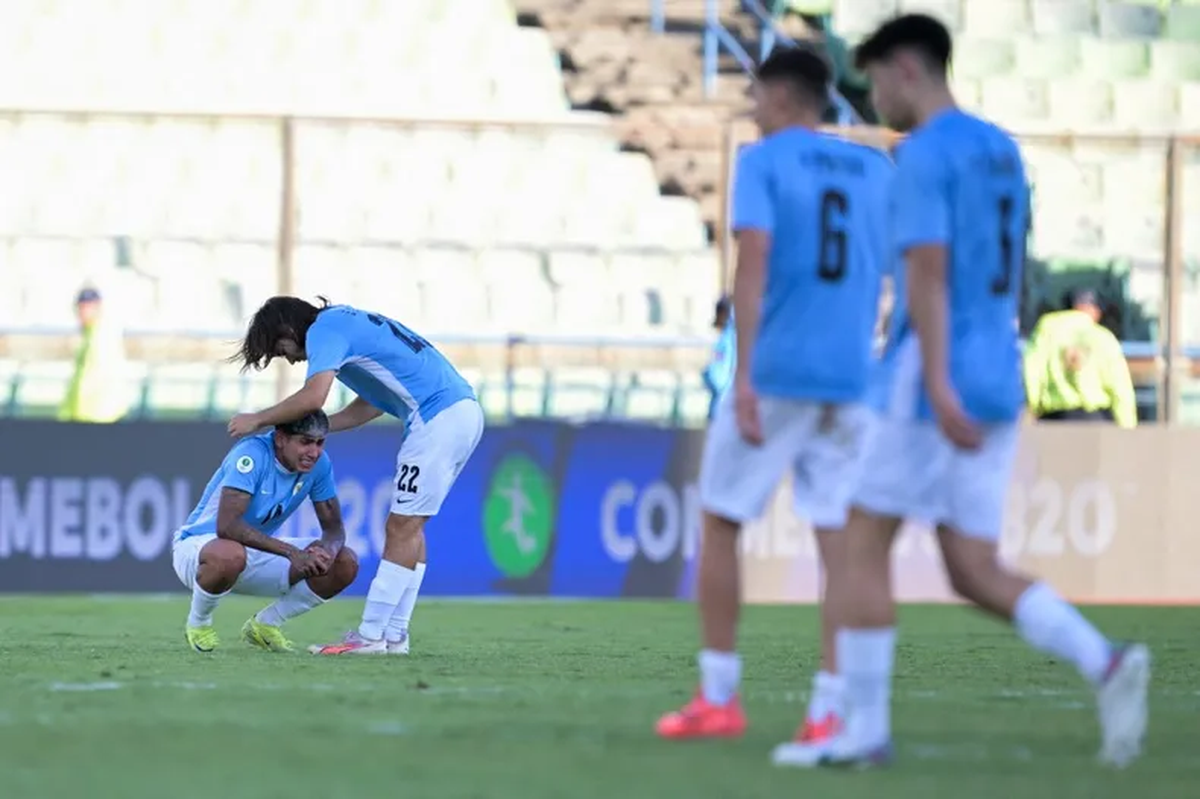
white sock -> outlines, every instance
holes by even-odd
[[[375,577],[370,586],[358,632],[361,637],[370,640],[379,640],[383,638],[386,625],[394,613],[405,591],[415,576],[415,571],[389,561],[381,560]]]
[[[822,722],[831,714],[841,718],[844,714],[844,704],[845,682],[841,676],[824,671],[820,671],[815,676],[813,682],[813,688],[808,708],[807,719],[818,723]]]
[[[385,638],[390,642],[399,642],[407,636],[408,627],[418,598],[419,592],[426,570],[426,563],[417,563],[415,569],[415,574],[395,610],[386,628]]]
[[[698,660],[701,673],[701,689],[705,700],[714,705],[726,705],[736,696],[740,684],[741,668],[741,657],[735,652],[724,652],[706,649],[700,652]]]
[[[190,610],[186,626],[193,628],[210,626],[212,622],[212,616],[221,598],[227,595],[229,590],[218,594],[212,594],[206,591],[196,583],[193,588]]]
[[[263,624],[278,627],[288,620],[300,615],[324,603],[326,600],[313,592],[306,580],[301,580],[285,594],[273,603],[256,614],[256,620]]]
[[[870,748],[886,743],[890,738],[890,693],[896,635],[895,627],[871,629],[841,629],[837,635],[837,652],[839,671],[845,682],[847,737],[858,745]]]
[[[1020,596],[1014,608],[1014,624],[1021,637],[1034,648],[1072,663],[1085,678],[1097,685],[1103,678],[1111,661],[1112,647],[1110,642],[1072,606],[1059,597],[1055,591],[1044,583],[1034,583]]]

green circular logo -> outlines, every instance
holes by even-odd
[[[516,454],[505,457],[493,473],[483,511],[483,526],[486,546],[494,564],[505,576],[517,578],[530,575],[542,564],[548,550],[554,515],[554,493],[549,478],[541,467],[527,456]]]

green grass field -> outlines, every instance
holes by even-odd
[[[691,605],[671,603],[426,603],[418,608],[412,657],[335,659],[260,653],[236,640],[241,623],[260,603],[228,600],[217,612],[224,648],[209,656],[192,653],[181,640],[187,599],[0,598],[0,797],[98,797],[129,799],[293,799],[391,796],[497,799],[843,797],[1014,799],[1196,796],[1200,772],[1200,683],[1195,678],[1200,609],[1097,609],[1088,611],[1115,635],[1149,641],[1157,658],[1148,756],[1123,773],[1094,765],[1097,736],[1089,692],[1070,669],[1027,652],[1007,629],[955,607],[911,607],[903,610],[895,723],[900,761],[886,773],[825,773],[776,770],[767,761],[771,746],[790,735],[803,707],[814,658],[814,613],[812,608],[752,608],[744,618],[745,694],[752,730],[738,743],[669,744],[654,739],[650,727],[658,714],[686,700],[694,684],[695,620]],[[362,601],[335,602],[292,624],[297,644],[329,639],[355,623]]]

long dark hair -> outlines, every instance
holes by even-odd
[[[318,296],[321,306],[316,306],[300,298],[289,296],[276,296],[269,299],[255,312],[237,352],[228,359],[230,363],[240,363],[243,373],[252,368],[260,371],[266,368],[276,355],[276,347],[282,338],[291,338],[303,349],[307,333],[319,314],[332,304],[326,297]]]

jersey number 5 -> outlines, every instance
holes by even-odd
[[[992,281],[990,287],[992,295],[1003,296],[1008,295],[1012,287],[1012,279],[1014,268],[1014,245],[1013,238],[1010,232],[1014,207],[1013,199],[1008,196],[1001,196],[998,202],[999,238],[1000,257],[1001,263],[1000,273]]]
[[[419,353],[428,344],[425,340],[399,323],[376,314],[368,314],[367,318],[375,325],[388,328],[395,338],[402,342],[415,353]]]
[[[845,194],[836,190],[830,189],[823,192],[820,199],[820,235],[818,263],[818,276],[822,281],[838,283],[845,277],[848,257],[848,243],[846,227],[846,219],[849,209],[849,202]]]

